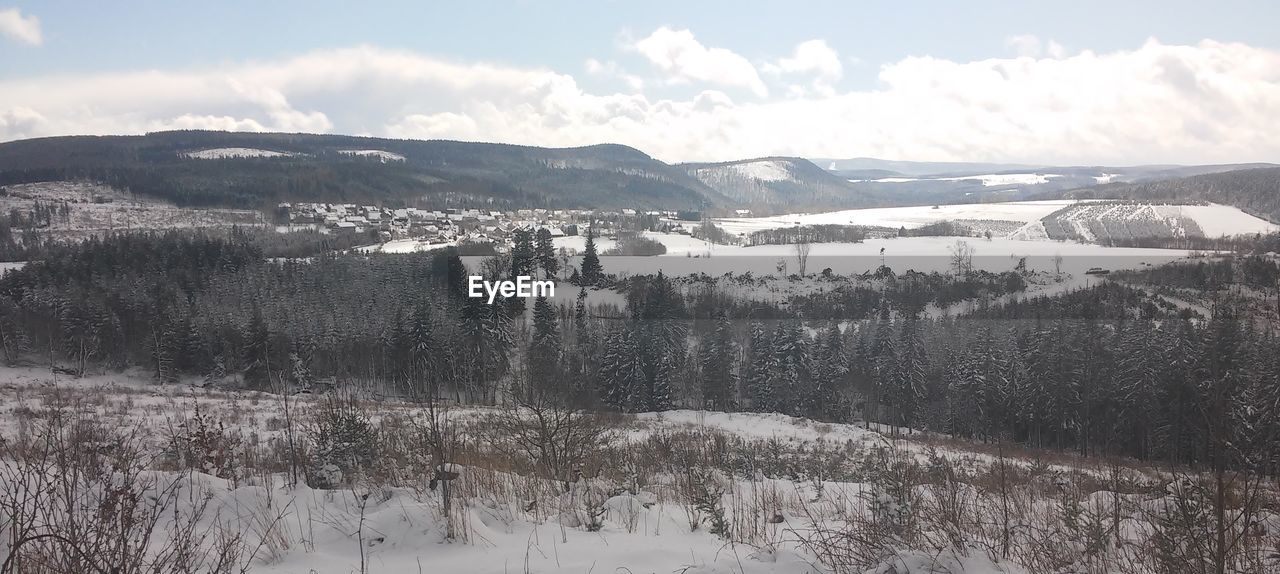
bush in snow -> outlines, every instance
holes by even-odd
[[[221,478],[234,480],[237,476],[234,460],[241,449],[241,440],[239,435],[228,430],[222,421],[209,414],[202,413],[197,402],[192,416],[171,429],[168,453],[178,468],[191,469]]]
[[[368,414],[361,406],[356,398],[349,393],[334,393],[327,397],[318,408],[311,431],[312,455],[307,475],[308,484],[313,488],[326,489],[337,488],[353,482],[372,468],[378,457],[378,436]]]

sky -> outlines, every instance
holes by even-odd
[[[135,134],[172,129],[309,132],[497,142],[562,147],[607,143],[629,144],[663,161],[717,161],[766,156],[1103,165],[1280,161],[1280,3],[1268,1],[1048,2],[935,1],[741,2],[684,0],[353,2],[224,0],[219,2],[0,0],[0,141],[70,134]]]

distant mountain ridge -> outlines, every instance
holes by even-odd
[[[0,185],[66,179],[88,179],[191,206],[265,207],[280,201],[407,201],[422,199],[444,203],[505,206],[618,207],[693,209],[729,203],[727,199],[681,170],[627,146],[606,144],[574,148],[542,148],[516,145],[435,140],[403,140],[336,135],[177,131],[133,136],[79,136],[31,139],[0,144]],[[192,157],[193,151],[214,159]]]
[[[440,140],[407,140],[344,135],[189,131],[168,131],[136,136],[64,136],[0,143],[0,186],[50,181],[86,180],[187,206],[230,207],[264,209],[286,201],[307,201],[462,206],[695,210],[718,212],[747,207],[759,214],[871,207],[987,202],[1101,194],[1128,195],[1148,199],[1160,194],[1231,204],[1275,220],[1280,214],[1280,201],[1265,196],[1276,188],[1254,175],[1232,176],[1183,184],[1153,184],[1218,173],[1277,168],[1271,164],[1106,167],[1100,166],[1036,166],[1023,164],[891,161],[868,158],[810,160],[797,157],[773,156],[733,161],[667,164],[626,145],[603,144],[571,148],[547,148],[507,144]]]

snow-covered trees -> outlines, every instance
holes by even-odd
[[[731,323],[723,313],[716,322],[715,328],[704,337],[699,348],[699,357],[702,379],[702,392],[705,408],[712,410],[729,410],[736,404],[737,376],[736,368],[738,363],[737,350]]]
[[[538,297],[534,304],[532,333],[526,360],[529,372],[531,392],[559,398],[563,398],[566,390],[562,384],[562,342],[555,309],[546,297]]]

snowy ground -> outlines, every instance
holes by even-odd
[[[111,231],[152,230],[266,225],[262,212],[251,210],[204,208],[197,209],[181,207],[150,197],[131,194],[103,185],[76,181],[52,181],[5,186],[6,194],[0,198],[0,212],[7,213],[14,210],[25,213],[33,210],[37,202],[61,206],[64,202],[68,210],[64,217],[59,208],[46,226],[39,229],[43,235],[60,240],[81,240],[93,235],[102,235]]]
[[[821,243],[812,245],[806,272],[815,273],[829,267],[837,274],[857,274],[875,270],[882,262],[897,271],[948,271],[952,265],[951,253],[959,240],[973,248],[975,268],[996,272],[1010,270],[1025,256],[1029,270],[1055,271],[1055,255],[1062,255],[1061,272],[1079,275],[1091,267],[1102,267],[1114,270],[1156,265],[1185,257],[1188,253],[1183,250],[1136,248],[1116,248],[1070,242],[942,237],[870,238],[863,243]],[[670,241],[668,254],[654,257],[615,256],[600,258],[607,273],[654,274],[660,269],[669,275],[742,273],[776,274],[778,265],[784,265],[788,274],[798,272],[794,246],[768,245],[745,247],[709,244],[681,235],[649,234],[665,243]]]
[[[384,162],[391,161],[404,161],[405,157],[403,155],[382,150],[370,149],[362,150],[342,150],[338,152],[345,155],[350,155],[364,157],[375,157]]]
[[[876,226],[895,228],[904,227],[911,229],[946,220],[992,220],[1017,222],[1023,224],[1036,220],[1075,202],[1068,200],[992,203],[925,206],[861,209],[809,214],[798,214],[753,218],[727,218],[714,221],[726,231],[735,234],[802,225],[830,224]]]
[[[566,487],[476,459],[455,465],[453,524],[458,536],[448,542],[438,492],[415,480],[397,486],[370,483],[331,491],[287,485],[283,474],[251,474],[232,479],[164,470],[147,474],[163,484],[175,481],[183,486],[178,505],[187,513],[193,501],[210,501],[202,529],[214,540],[221,528],[244,533],[251,547],[264,538],[249,571],[270,573],[457,572],[504,574],[515,572],[745,574],[831,573],[801,541],[820,528],[838,527],[852,516],[875,515],[875,504],[897,504],[874,484],[806,475],[789,478],[714,474],[709,479],[735,542],[711,533],[710,515],[681,501],[688,495],[679,465],[629,486],[589,475]],[[81,379],[53,377],[43,368],[0,368],[0,436],[31,431],[44,408],[65,408],[112,428],[139,428],[159,453],[173,431],[196,411],[224,422],[251,447],[261,449],[283,437],[280,397],[258,393],[153,385],[138,373],[96,373]],[[899,452],[922,465],[936,465],[938,456],[952,461],[961,477],[981,477],[996,459],[990,448],[922,434],[890,441],[883,434],[854,425],[822,423],[775,414],[727,413],[684,410],[611,418],[624,445],[687,439],[693,446],[738,439],[749,449],[812,452],[821,445],[852,457],[845,464],[869,464],[869,473],[904,459],[878,459],[876,453]],[[1019,525],[1053,526],[1060,509],[1058,496],[1077,496],[1084,517],[1108,517],[1111,500],[1122,500],[1126,514],[1160,506],[1168,498],[1157,489],[1117,495],[1104,489],[1106,468],[1101,461],[1059,453],[1050,461],[1029,458],[1025,452],[1006,452],[1022,476],[1015,515]],[[841,570],[860,574],[1017,573],[1034,572],[1000,560],[990,544],[993,523],[978,521],[959,534],[973,545],[948,545],[932,550],[894,550],[878,567]],[[914,487],[911,496],[922,520],[938,521],[944,499],[962,502],[961,512],[993,519],[992,497],[969,484],[938,485],[927,481]],[[1147,525],[1126,517],[1123,528],[1127,552],[1141,552],[1150,531]],[[1086,552],[1080,540],[1051,537],[1040,550],[1078,558]],[[371,404],[376,417],[420,416],[416,407],[384,399]],[[494,409],[468,408],[453,411],[458,420],[483,425]],[[305,421],[322,397],[296,396],[293,411]],[[1276,515],[1265,512],[1258,520],[1268,528],[1280,526]],[[590,508],[599,508],[599,528],[586,527]],[[1147,469],[1135,468],[1131,477],[1150,481]]]
[[[282,152],[253,148],[229,147],[227,148],[213,148],[180,154],[184,157],[195,159],[211,159],[281,157],[297,155],[289,152]]]
[[[727,167],[742,176],[763,181],[784,181],[792,178],[789,167],[789,162],[772,160],[763,160],[733,164]]]
[[[1058,210],[1080,202],[1072,200],[1048,200],[1044,201],[1012,202],[862,209],[810,214],[798,214],[753,218],[727,218],[714,221],[726,231],[735,234],[749,234],[756,231],[804,225],[832,224],[872,226],[913,229],[941,221],[1008,222],[1014,230],[1032,224]],[[1183,216],[1194,220],[1208,237],[1272,232],[1280,229],[1275,225],[1230,206],[1211,205],[1159,206],[1163,217]],[[1020,229],[1009,237],[1037,239],[1039,235]]]
[[[1279,226],[1245,213],[1234,207],[1215,204],[1203,205],[1169,206],[1165,208],[1179,211],[1183,215],[1196,221],[1206,237],[1214,237],[1251,234],[1258,233],[1271,233],[1280,230]]]
[[[367,253],[408,253],[437,250],[455,245],[455,242],[440,242],[432,243],[414,238],[392,240],[384,243],[363,247],[355,248],[356,251]]]
[[[899,177],[891,177],[875,179],[852,179],[848,181],[855,183],[864,182],[895,183],[902,183],[918,181],[951,181],[980,180],[985,187],[1008,185],[1030,185],[1047,183],[1049,179],[1063,177],[1059,174],[1027,173],[1008,173],[1004,174],[985,174],[965,176],[923,178]]]

